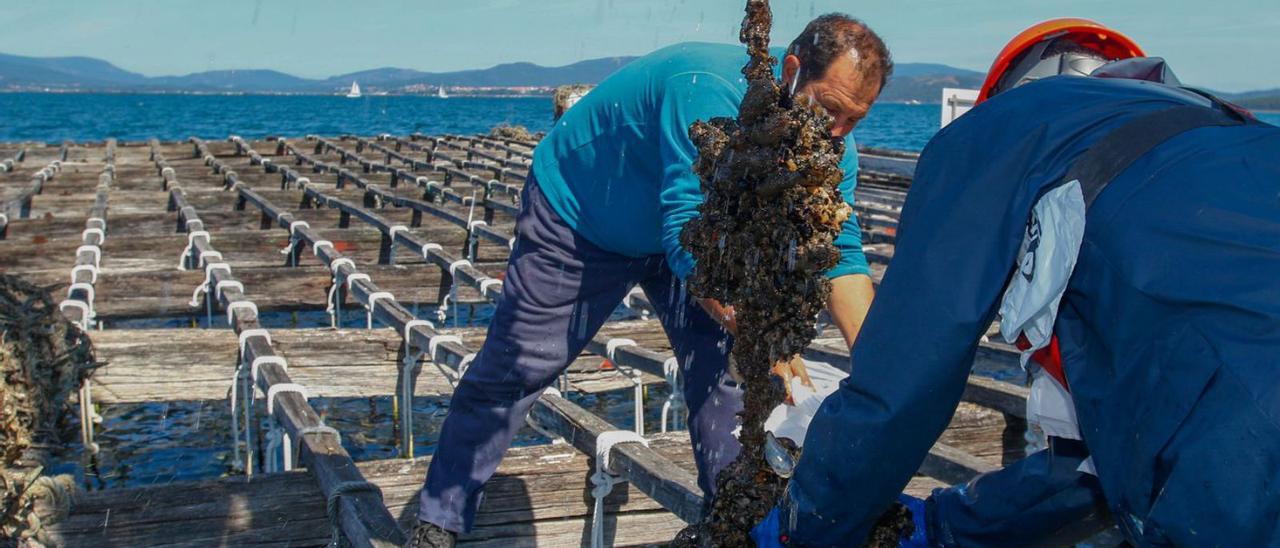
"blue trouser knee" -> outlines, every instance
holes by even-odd
[[[456,388],[420,497],[419,518],[453,531],[470,531],[482,498],[482,488],[494,472],[535,401],[584,348],[634,285],[641,285],[654,306],[682,368],[685,398],[690,411],[689,426],[701,487],[710,494],[715,473],[737,456],[739,446],[732,434],[741,405],[741,393],[727,378],[728,335],[684,292],[661,256],[633,258],[606,251],[583,239],[555,214],[531,177],[525,189],[522,211],[517,220],[517,242],[510,258],[501,299],[480,352]]]

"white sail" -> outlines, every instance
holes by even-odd
[[[445,90],[444,86],[439,86],[438,89],[437,97],[440,98],[444,99],[449,97]]]
[[[361,91],[356,81],[353,81],[350,90],[346,96],[350,98],[358,98],[362,96]]]

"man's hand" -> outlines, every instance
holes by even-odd
[[[791,383],[792,379],[798,377],[803,384],[812,388],[814,386],[807,373],[806,367],[803,361],[799,356],[796,356],[787,361],[782,361],[775,364],[772,369],[772,373],[780,377],[783,382],[786,394],[785,403],[794,405]]]
[[[706,298],[699,298],[698,302],[703,309],[727,331],[732,335],[737,336],[737,328],[735,312],[733,306],[727,306],[714,299]]]

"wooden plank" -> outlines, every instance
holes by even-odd
[[[924,474],[950,484],[958,484],[966,482],[978,475],[994,471],[1000,468],[961,450],[942,443],[935,443],[929,452],[921,466],[920,472]]]
[[[308,184],[304,192],[312,199],[357,217],[378,229],[384,237],[383,247],[401,245],[411,252],[418,254],[428,261],[441,267],[454,279],[472,287],[491,300],[497,299],[501,294],[501,283],[480,270],[471,262],[444,251],[443,246],[413,233],[408,227],[391,231],[396,225],[362,207],[331,196]],[[295,179],[302,178],[301,174],[286,167],[280,167],[287,177]],[[288,224],[278,211],[272,211],[278,224],[287,228]],[[242,185],[237,187],[243,196],[246,190]]]
[[[313,430],[324,426],[320,416],[302,395],[295,392],[282,392],[269,411],[287,431],[292,439],[299,440],[299,462],[304,463],[326,498],[336,501],[338,510],[337,521],[347,540],[357,546],[399,546],[407,539],[382,502],[381,495],[361,487],[368,484],[353,463],[350,456],[334,436]],[[232,286],[212,298],[222,301],[227,307],[227,317],[237,334],[261,328],[255,310],[233,307],[233,303],[248,302],[239,288]],[[265,393],[273,386],[294,384],[283,364],[268,361],[259,367],[253,384]],[[246,338],[242,352],[244,363],[255,363],[262,359],[283,359],[275,351],[268,337],[255,336]],[[229,269],[213,269],[208,272],[213,283],[236,282]],[[198,256],[209,253],[208,239],[195,239]],[[204,149],[206,158],[211,156],[201,141],[193,139],[198,149]],[[209,162],[217,168],[225,167],[213,157]]]
[[[611,473],[616,473],[686,522],[693,523],[699,520],[702,514],[702,496],[694,475],[677,467],[668,459],[639,443],[622,443],[613,446],[610,457]],[[529,418],[543,429],[557,434],[584,453],[591,455],[596,454],[598,436],[606,432],[616,431],[617,428],[595,415],[554,393],[546,393],[535,403]]]
[[[455,199],[463,205],[470,205],[471,196],[462,196],[444,183],[433,181],[419,174],[380,162],[368,160],[328,140],[317,138],[319,145],[326,150],[335,152],[343,159],[351,158],[367,166],[372,166],[375,171],[383,171],[392,173],[389,186],[394,189],[399,181],[412,181],[414,185],[423,189],[427,196],[437,195]],[[305,163],[321,169],[344,171],[346,177],[385,201],[399,207],[406,207],[441,218],[467,229],[468,221],[466,216],[454,214],[425,202],[406,198],[384,190],[372,184],[363,177],[326,164],[302,152],[290,145],[287,150]],[[472,180],[473,184],[484,191],[484,195],[474,203],[479,206],[513,215],[518,214],[518,207],[493,199],[495,193],[512,197],[517,196],[520,190],[493,180],[482,182]],[[485,222],[491,222],[493,215],[486,215]],[[360,141],[372,147],[382,147],[365,141]],[[506,244],[510,236],[496,242]]]
[[[97,402],[107,404],[155,401],[224,401],[228,392],[236,358],[237,338],[230,329],[111,329],[89,333],[99,358],[108,364],[94,372],[94,397]],[[317,397],[350,398],[385,397],[396,393],[399,355],[404,345],[399,331],[381,326],[374,330],[290,329],[269,329],[274,347],[289,359],[290,376]],[[599,370],[601,359],[585,353],[570,369],[569,382],[573,390],[592,393],[631,388],[632,381],[615,370]],[[415,396],[446,398],[453,392],[450,380],[438,367],[424,364],[415,382]],[[460,336],[468,348],[478,348],[485,335],[485,328],[443,329],[439,334]],[[624,330],[636,326],[636,321],[623,326],[607,326],[616,333],[633,336]],[[644,384],[664,383],[661,376],[644,375]]]
[[[386,138],[376,141],[358,138],[313,139],[323,153],[305,154],[312,162],[329,164],[335,154],[337,166],[359,166],[360,172],[344,167],[335,168],[337,175],[315,175],[307,189],[275,188],[279,179],[296,181],[302,172],[276,160],[287,143],[279,141],[275,160],[258,154],[240,140],[223,143],[207,143],[194,139],[191,147],[154,142],[149,145],[151,167],[138,167],[132,160],[141,150],[117,150],[121,163],[116,172],[120,188],[112,193],[112,214],[115,219],[147,218],[151,228],[131,227],[138,236],[124,254],[112,254],[112,261],[120,258],[122,266],[151,257],[155,269],[123,270],[103,283],[140,283],[142,278],[129,278],[128,272],[159,274],[156,244],[162,236],[172,245],[185,244],[186,238],[165,226],[159,213],[159,202],[177,188],[185,203],[210,214],[200,219],[202,228],[216,210],[227,222],[219,228],[234,226],[241,234],[231,238],[222,230],[216,239],[221,250],[230,256],[243,257],[260,253],[264,261],[285,242],[289,225],[312,214],[318,219],[356,217],[374,229],[364,229],[371,247],[376,238],[379,248],[387,243],[420,252],[426,243],[439,242],[447,233],[454,236],[460,244],[466,236],[466,228],[494,243],[501,243],[508,233],[503,228],[467,226],[460,212],[465,211],[468,197],[442,184],[439,199],[462,207],[437,204],[399,194],[382,186],[390,177],[399,180],[412,176],[415,186],[419,172],[442,174],[445,182],[464,181],[473,185],[490,185],[487,176],[496,168],[510,168],[522,150],[508,143],[500,145],[481,138],[451,137],[443,139],[432,139],[426,163],[399,152],[400,141],[396,140],[397,151],[382,145]],[[963,424],[949,428],[942,443],[925,463],[932,474],[953,479],[979,472],[1001,458],[1003,451],[989,441],[984,443],[996,449],[980,455],[969,448],[991,440],[991,433],[1014,423],[1006,422],[1018,409],[1019,392],[998,384],[972,383],[965,399],[977,400],[991,409],[974,406],[957,411],[957,420]],[[423,268],[423,262],[404,270],[384,270],[388,274],[376,284],[371,280],[357,280],[352,285],[350,298],[357,302],[370,304],[377,321],[392,328],[381,330],[353,352],[362,357],[372,356],[370,367],[394,371],[403,327],[414,315],[392,298],[369,303],[373,294],[392,289],[398,294],[408,290],[395,289],[394,284],[404,278],[406,284],[421,283],[420,273],[412,268]],[[677,509],[685,517],[697,517],[691,510],[697,498],[696,487],[687,466],[682,475],[664,473],[664,468],[680,469],[670,465],[671,458],[656,450],[633,444],[624,444],[614,449],[614,462],[620,472],[631,479],[641,491],[654,493],[664,504]],[[483,541],[495,545],[501,542],[527,542],[534,538],[538,540],[563,539],[569,544],[580,543],[586,523],[582,518],[587,510],[580,492],[546,490],[548,500],[572,502],[581,507],[578,515],[553,517],[538,508],[523,508],[518,505],[519,497],[496,489],[491,500],[508,504],[503,520],[519,514],[537,514],[536,524],[506,522]],[[321,293],[329,274],[327,267],[336,259],[369,257],[367,263],[379,260],[371,254],[362,256],[330,245],[310,254],[327,266],[323,270],[314,266],[285,269],[279,266],[281,257],[269,267],[265,262],[260,270],[262,279],[252,284],[255,288],[267,287],[283,295]],[[653,373],[661,374],[661,363],[671,355],[658,324],[653,321],[635,325],[635,331],[623,331],[617,326],[608,326],[591,346],[599,354],[609,338],[620,336],[637,340],[638,346],[619,349],[615,357],[619,364],[636,366]],[[305,378],[306,362],[313,356],[328,356],[334,352],[302,345],[317,344],[315,339],[291,347],[283,333],[271,345],[260,338],[250,338],[245,352],[248,357],[289,355],[294,372],[268,363],[259,374],[258,387],[264,389],[291,381],[290,372],[297,381]],[[321,492],[332,493],[335,487],[352,478],[343,475],[342,466],[349,465],[349,459],[330,435],[309,435],[303,437],[305,458],[313,464],[313,480]],[[535,407],[541,422],[556,421],[562,428],[585,434],[571,437],[577,448],[589,451],[594,448],[594,437],[588,433],[614,427],[565,400],[556,401],[554,396],[548,396]],[[91,189],[92,181],[76,172],[61,179],[58,186],[69,194],[48,200],[42,207],[60,209],[58,215],[44,224],[66,232],[58,237],[63,238],[74,234],[74,225],[61,220],[70,207],[91,207],[85,196]],[[477,265],[459,264],[457,255],[430,249],[426,258],[438,273],[454,265],[461,283],[473,288],[484,285],[491,274]],[[298,434],[300,425],[318,424],[318,419],[303,398],[284,393],[277,401],[277,412],[291,433]],[[381,516],[365,520],[357,511],[363,495],[353,495],[342,499],[342,518],[344,528],[377,536],[379,527],[387,525]],[[430,205],[443,214],[430,216],[444,220],[430,227],[441,227],[440,238],[424,237],[421,230],[391,230],[423,205]],[[481,331],[473,330],[462,344],[447,342],[440,345],[432,359],[447,367],[456,367],[476,346]],[[233,333],[261,325],[255,313],[241,307],[231,317],[234,330],[219,332],[217,344],[227,355],[234,354]],[[677,524],[650,502],[646,510],[636,506],[627,521],[640,527],[651,527],[662,519],[675,528]],[[869,197],[863,210],[873,212],[888,208],[900,195],[868,185],[866,189]],[[63,145],[57,153],[61,157],[71,157],[80,169],[93,162],[80,160],[101,154],[101,149]],[[292,199],[302,195],[326,204],[337,206],[335,210],[288,211],[276,204],[293,204]],[[449,332],[415,326],[408,334],[411,347],[424,348],[435,337]],[[304,227],[296,231],[310,248],[328,236],[321,228]],[[236,263],[236,277],[215,270],[214,281],[250,281],[251,270]],[[259,536],[236,536],[240,541],[289,542],[286,535],[259,531]],[[357,267],[359,263],[334,267],[340,277],[371,272],[380,267]],[[236,288],[228,288],[218,299],[222,306],[232,302],[244,302],[247,296]],[[991,353],[988,362],[1005,364],[1009,357],[1008,349],[983,347]],[[312,538],[324,536],[324,519],[310,518],[307,528]],[[253,202],[256,212],[239,214],[222,210],[241,200],[246,204]],[[375,209],[363,201],[368,195],[401,207],[394,209]],[[181,376],[183,366],[169,358],[160,361],[167,374]],[[548,476],[527,484],[541,490],[553,484],[562,485],[565,481]],[[503,179],[511,178],[512,169],[501,169],[496,178],[508,189],[519,189],[517,184],[508,185]],[[892,228],[893,216],[886,215],[884,219],[870,218],[871,226]],[[214,251],[207,241],[196,241],[197,255]],[[397,484],[396,491],[411,499],[414,486]],[[491,283],[486,286],[485,296],[493,300],[499,287]],[[589,359],[578,365],[584,372],[599,375],[598,367],[592,372]],[[179,274],[173,280],[185,281],[192,276],[202,277],[202,272]],[[269,276],[281,278],[278,286],[264,286]],[[149,340],[148,349],[160,352],[164,345]],[[880,255],[886,262],[892,254],[891,244]],[[178,159],[189,150],[200,159]],[[318,497],[306,497],[312,507],[320,506]],[[259,231],[255,228],[279,227],[286,230]],[[144,379],[147,372],[136,370],[136,379]],[[386,162],[373,158],[375,152],[384,154]],[[350,350],[358,336],[343,343]],[[339,181],[352,183],[349,188],[338,188]],[[510,213],[510,209],[494,207],[494,211]],[[124,299],[124,294],[111,294],[112,299]],[[23,260],[22,265],[29,267],[38,263]],[[123,379],[135,374],[119,373],[119,378]],[[18,247],[4,247],[5,251],[25,249]],[[576,526],[578,535],[575,539],[570,533]],[[236,192],[223,192],[225,187],[233,187]],[[360,230],[347,229],[346,237]],[[174,159],[165,158],[165,153],[174,153]],[[333,372],[344,366],[333,363]],[[884,241],[892,241],[892,234],[884,236]],[[409,512],[407,503],[403,508],[391,508]],[[30,269],[42,276],[43,269]],[[411,169],[395,166],[398,161]],[[115,374],[107,369],[104,378]],[[29,229],[35,231],[38,225],[30,224]],[[233,245],[239,252],[229,252]],[[353,139],[355,152],[349,147]]]
[[[1026,401],[1029,391],[1022,387],[1006,382],[995,380],[981,375],[971,374],[967,382],[966,389],[962,396],[962,400],[992,408],[1008,415],[1022,419],[1026,419]],[[988,342],[982,342],[975,357],[974,368],[980,370],[1005,372],[1016,371],[1019,365],[1017,352],[1004,345]],[[848,350],[831,344],[814,343],[806,351],[807,358],[834,364],[847,364],[850,358]]]
[[[66,546],[124,546],[166,544],[234,545],[268,543],[302,546],[322,545],[329,540],[322,496],[304,472],[262,475],[249,482],[234,478],[87,493],[76,501],[70,517],[52,528],[55,540]],[[589,458],[565,444],[511,449],[487,488],[474,531],[459,538],[459,546],[580,546],[590,532]],[[683,523],[633,487],[623,484],[606,499],[607,538],[619,545],[663,543],[673,537]],[[358,463],[359,472],[382,489],[389,508],[402,528],[409,529],[416,521],[418,492],[430,459],[398,460]],[[675,434],[654,439],[651,445],[682,468],[693,469],[687,436]]]
[[[95,399],[103,404],[166,400],[225,400],[236,361],[237,335],[230,329],[195,329],[133,330],[103,330],[90,333],[99,357],[108,364],[94,372]],[[390,330],[271,329],[273,347],[289,358],[290,376],[297,382],[304,385],[314,397],[372,397],[394,395],[397,381],[398,354],[402,346],[399,335]],[[424,367],[418,379],[415,395],[446,397],[453,391],[449,382],[435,367]]]
[[[625,475],[666,507],[676,509],[677,515],[690,520],[696,519],[701,508],[695,480],[675,474],[674,467],[644,451],[621,449],[624,455],[618,464]],[[351,292],[368,307],[370,314],[391,325],[398,331],[404,330],[409,338],[407,342],[420,348],[427,346],[439,348],[446,354],[443,360],[449,366],[455,366],[471,355],[466,348],[452,341],[437,345],[429,344],[438,334],[430,327],[421,325],[405,330],[412,316],[392,299],[382,299],[370,303],[371,295],[378,293],[378,288],[367,280],[358,280],[350,284]],[[559,426],[578,425],[584,427],[607,428],[607,423],[566,400],[546,404],[539,404],[534,407],[549,412],[543,414],[542,420],[547,421],[549,417],[560,417]],[[317,246],[314,238],[306,227],[299,227],[296,232],[316,249],[316,254],[332,265],[343,256],[331,246]],[[335,273],[343,280],[358,272],[349,263],[335,267]],[[272,210],[278,223],[283,224],[287,221],[288,213]],[[379,222],[375,214],[362,215],[372,222]],[[268,368],[266,374],[275,374],[275,368]],[[253,342],[260,339],[250,339],[250,349],[254,348]],[[234,174],[227,177],[235,185]],[[432,361],[440,359],[431,355]],[[590,443],[594,446],[594,437]]]
[[[1013,417],[1026,419],[1026,402],[1029,396],[1029,389],[1009,383],[1003,382],[980,376],[971,375],[962,398],[965,401],[971,402],[994,409]]]
[[[115,140],[108,140],[107,149],[108,162],[100,175],[95,195],[95,202],[84,222],[84,229],[81,234],[80,246],[76,249],[74,266],[71,270],[70,280],[71,284],[67,293],[67,299],[58,305],[65,316],[83,329],[92,328],[94,320],[94,309],[96,297],[94,288],[99,276],[98,272],[103,253],[101,247],[105,241],[107,226],[107,207],[111,184],[114,174],[114,164]],[[73,307],[73,302],[80,305]]]

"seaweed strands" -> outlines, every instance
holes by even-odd
[[[65,516],[74,486],[69,476],[41,477],[42,465],[51,450],[68,438],[67,401],[92,368],[96,367],[88,337],[64,317],[46,288],[38,287],[11,275],[0,274],[0,547],[14,545],[38,546],[42,544],[42,527]]]
[[[749,85],[736,119],[718,118],[693,124],[688,134],[700,151],[694,170],[699,175],[705,199],[698,217],[686,224],[680,241],[698,260],[688,286],[692,294],[734,306],[739,331],[732,354],[745,387],[741,434],[742,452],[717,478],[717,493],[708,517],[680,533],[674,546],[750,546],[749,531],[778,502],[786,481],[774,473],[764,460],[765,434],[763,426],[769,412],[785,398],[783,388],[770,378],[772,365],[801,353],[816,334],[815,320],[831,291],[825,274],[841,257],[833,241],[852,212],[837,189],[844,175],[839,165],[844,153],[844,141],[829,134],[830,117],[807,97],[785,94],[773,74],[777,59],[767,53],[772,17],[767,0],[748,0],[740,38],[747,45],[751,59],[743,70]]]

